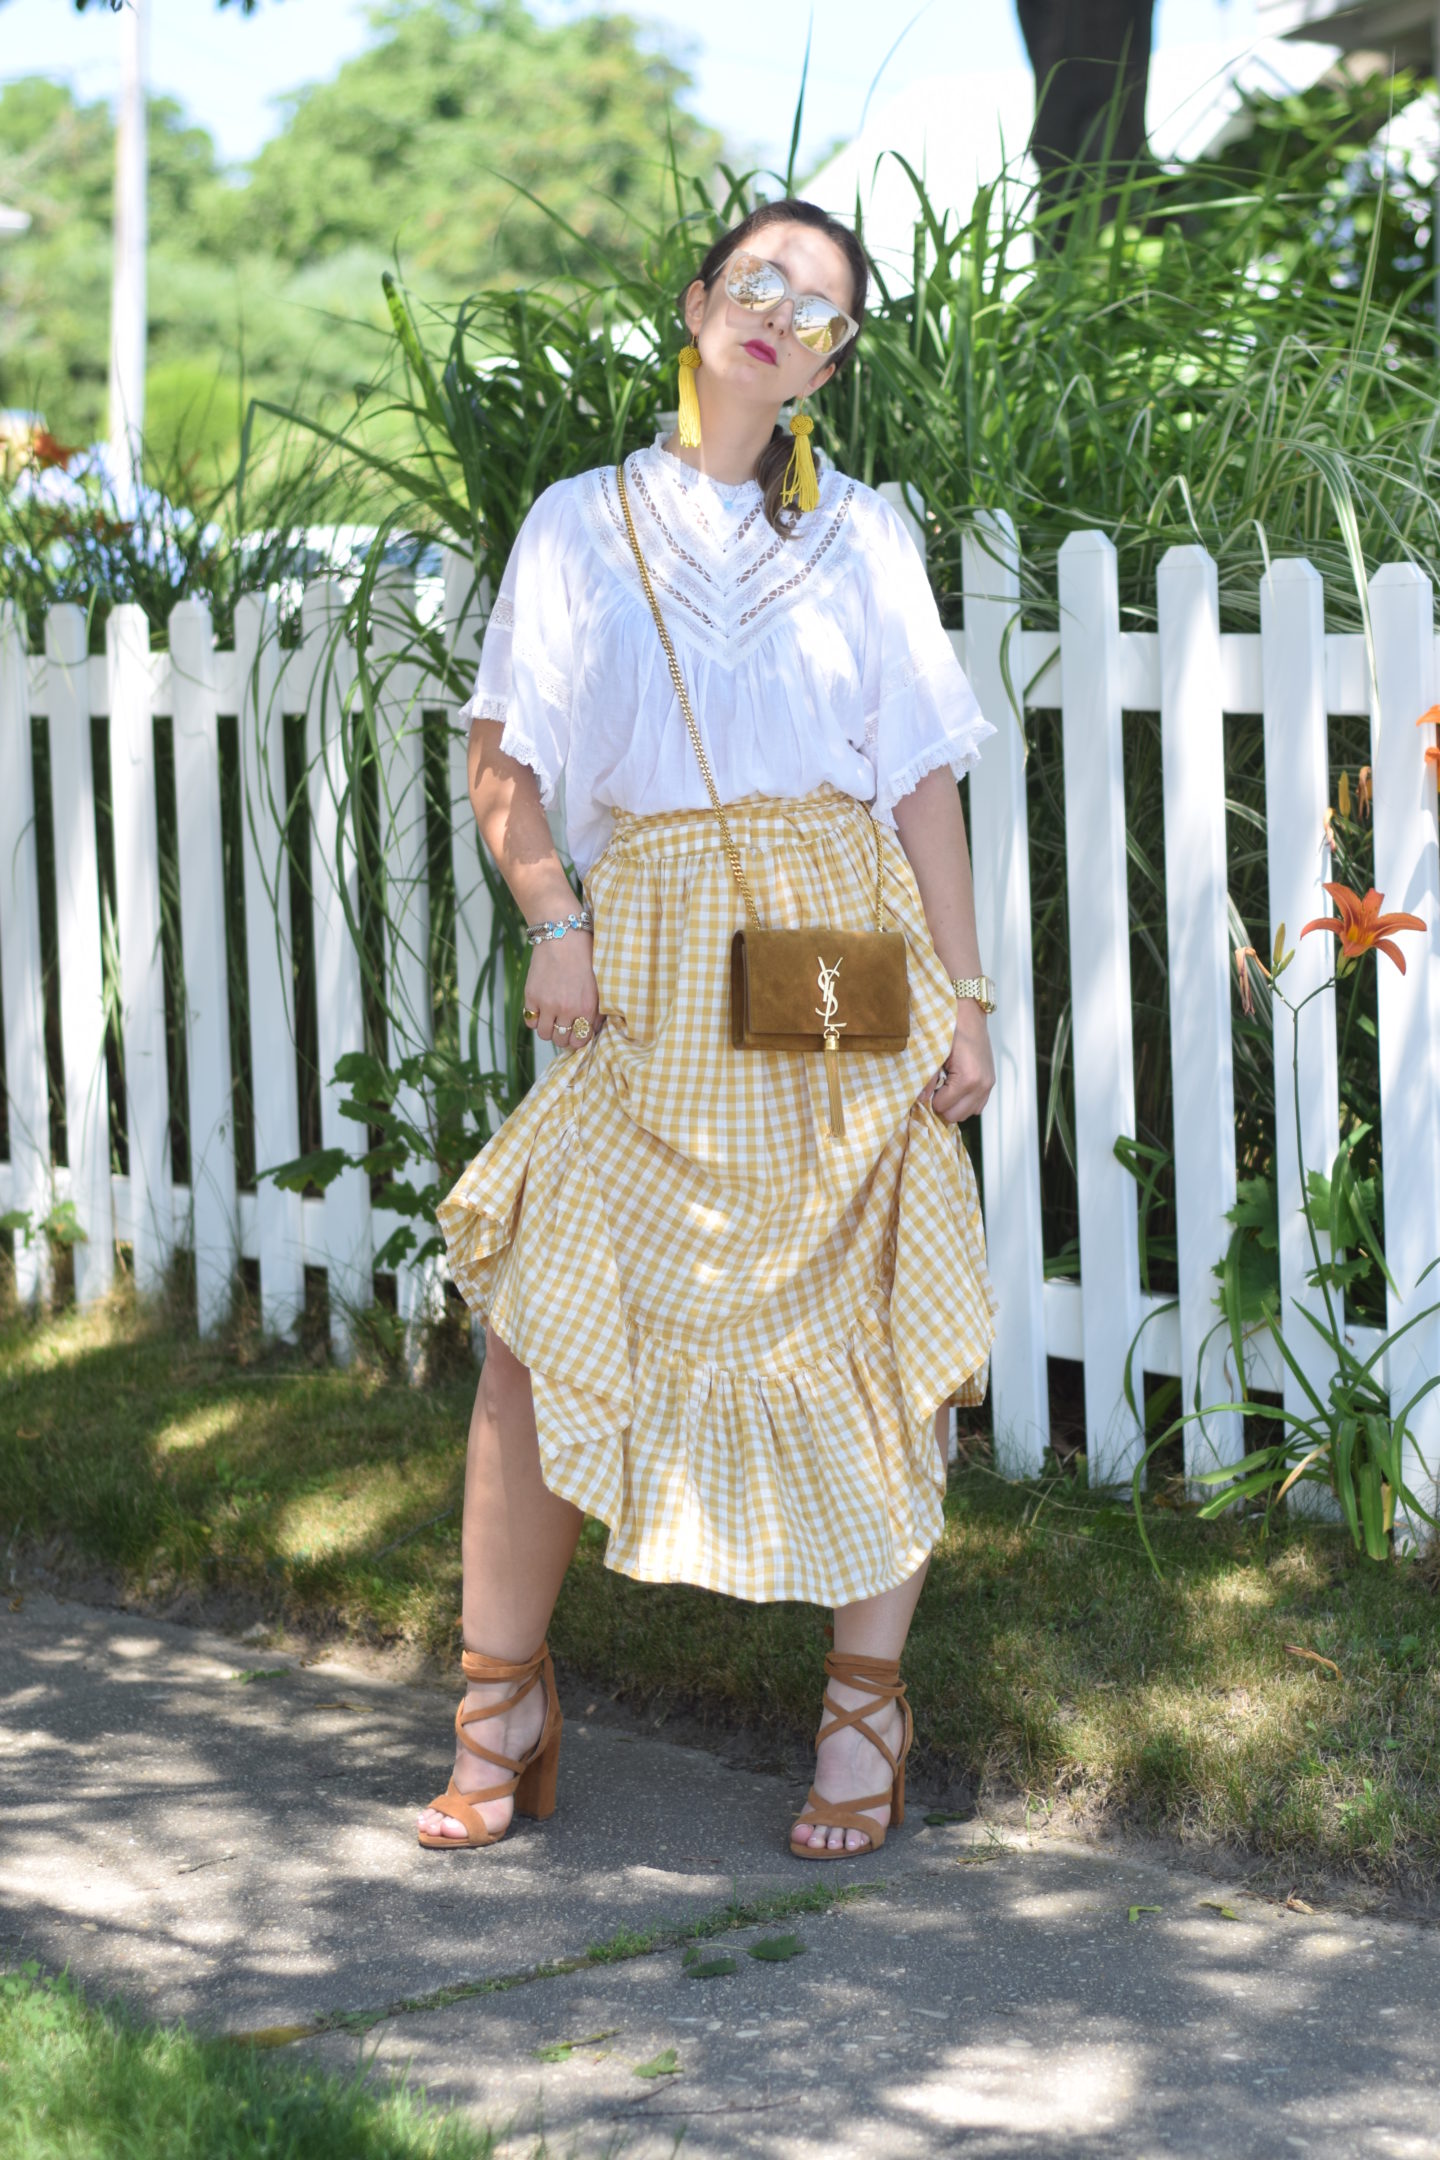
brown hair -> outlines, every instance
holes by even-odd
[[[863,324],[869,267],[861,242],[852,228],[814,204],[797,198],[761,204],[738,224],[717,239],[706,254],[695,275],[709,293],[729,258],[768,226],[787,222],[807,225],[831,239],[844,253],[851,272],[850,313],[858,324]],[[793,533],[801,513],[781,505],[781,494],[794,443],[788,430],[778,425],[757,459],[754,475],[762,490],[766,517],[776,531],[786,537]],[[834,363],[837,374],[852,360],[859,336],[850,338]]]

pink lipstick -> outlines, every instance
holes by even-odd
[[[755,339],[746,342],[743,349],[753,357],[773,366],[777,357],[775,351],[763,340]]]

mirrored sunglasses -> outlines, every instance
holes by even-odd
[[[822,295],[795,292],[778,266],[745,250],[731,257],[725,271],[725,289],[730,299],[738,306],[757,313],[768,313],[788,298],[792,304],[792,333],[812,353],[832,355],[858,332],[859,324],[832,300]]]

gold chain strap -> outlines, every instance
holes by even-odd
[[[739,852],[724,813],[706,749],[701,738],[679,662],[662,614],[639,542],[628,497],[623,461],[616,469],[618,490],[628,538],[667,660],[671,678],[721,831],[730,869],[741,892],[751,922],[757,930],[762,927]],[[876,822],[876,875],[875,906],[877,931],[883,929],[883,852],[879,826]]]

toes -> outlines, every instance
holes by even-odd
[[[426,1835],[463,1838],[467,1834],[463,1825],[434,1809],[426,1809],[418,1818],[418,1829]]]

